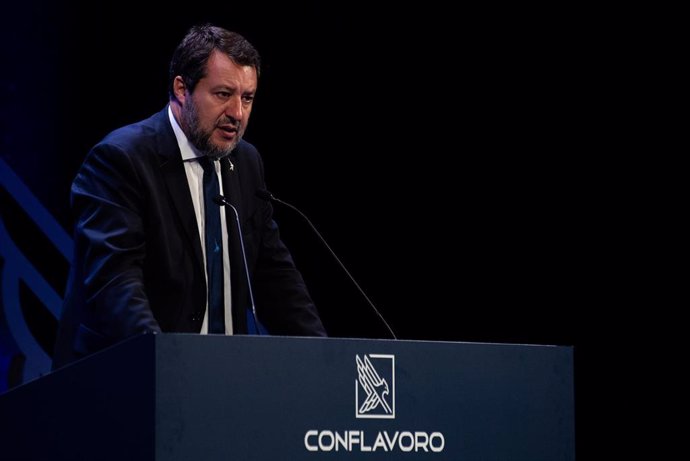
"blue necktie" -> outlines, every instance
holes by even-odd
[[[200,162],[204,170],[203,179],[205,219],[205,242],[208,294],[208,333],[225,334],[223,282],[224,278],[223,273],[223,249],[221,223],[220,207],[214,200],[220,193],[220,188],[213,160],[208,157],[201,157]]]

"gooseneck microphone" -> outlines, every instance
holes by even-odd
[[[259,323],[257,318],[256,311],[248,265],[246,257],[245,247],[242,234],[242,230],[240,225],[239,214],[235,206],[234,206],[222,195],[218,195],[213,199],[216,204],[220,206],[228,206],[233,210],[236,220],[241,250],[245,272],[249,295],[251,304],[251,308],[257,335],[261,334],[259,327]]]
[[[362,295],[370,306],[378,316],[390,333],[393,339],[397,339],[397,337],[385,319],[348,270],[321,234],[304,213],[294,206],[284,201],[277,198],[270,192],[264,189],[260,189],[256,191],[256,196],[264,200],[279,203],[288,207],[298,213],[308,224],[340,266]]]

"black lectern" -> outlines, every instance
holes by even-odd
[[[248,460],[456,460],[574,460],[573,352],[571,347],[528,345],[315,338],[162,334],[136,337],[0,395],[0,460],[163,460],[167,461]]]

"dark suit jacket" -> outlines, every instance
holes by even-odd
[[[203,321],[206,299],[205,271],[198,228],[180,151],[169,120],[166,108],[148,119],[119,129],[109,134],[90,151],[72,185],[72,207],[75,213],[75,252],[61,318],[53,361],[53,369],[133,335],[148,332],[199,332]],[[242,140],[229,157],[235,169],[231,171],[227,159],[222,162],[224,195],[238,208],[258,318],[271,334],[326,336],[325,331],[299,272],[295,268],[291,255],[280,239],[270,203],[256,197],[254,192],[265,187],[262,161],[256,149]],[[237,333],[246,333],[246,309],[251,306],[234,213],[229,208],[226,212],[229,243],[234,328]]]

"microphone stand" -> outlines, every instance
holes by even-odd
[[[387,328],[393,339],[397,339],[397,337],[382,315],[357,282],[321,234],[304,213],[294,206],[284,201],[277,198],[270,192],[267,190],[261,189],[256,191],[256,196],[264,200],[277,202],[288,207],[298,213],[308,224],[347,275],[356,287],[360,293],[366,300],[370,306],[378,316],[382,322]]]
[[[251,304],[251,308],[257,334],[257,335],[261,335],[255,305],[248,266],[243,238],[240,223],[238,210],[222,195],[219,195],[214,198],[215,203],[221,206],[225,205],[229,207],[233,210],[236,220],[241,250],[245,272],[249,295]]]

